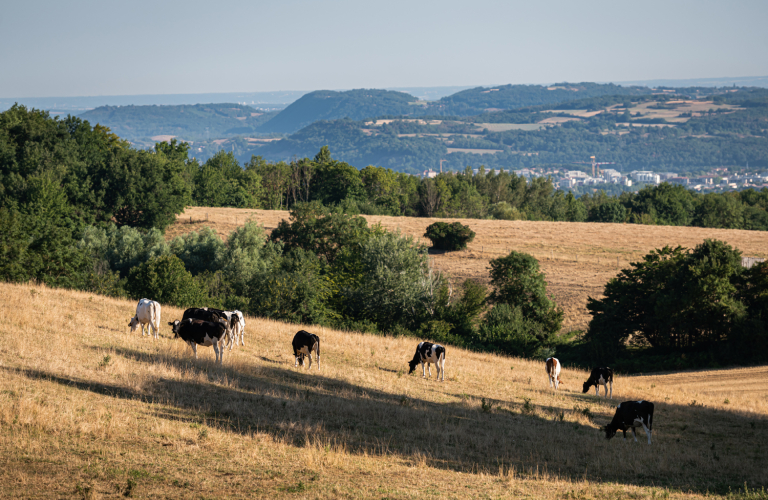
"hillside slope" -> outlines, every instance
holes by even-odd
[[[108,127],[119,136],[130,141],[164,135],[177,136],[183,140],[204,139],[210,137],[226,137],[234,135],[251,134],[256,132],[256,128],[273,117],[277,112],[263,112],[249,106],[223,103],[217,104],[151,106],[103,106],[83,113],[78,116],[94,125],[98,123]]]
[[[446,383],[403,373],[415,345],[414,339],[377,337],[246,318],[246,346],[225,352],[223,368],[212,363],[212,349],[200,347],[197,361],[186,344],[172,339],[166,322],[182,315],[179,309],[163,306],[160,340],[128,334],[127,321],[135,309],[135,302],[31,285],[0,284],[0,317],[6,318],[0,331],[0,440],[2,497],[116,496],[194,498],[260,498],[296,494],[303,498],[470,498],[482,493],[490,497],[581,498],[643,497],[661,495],[690,499],[768,483],[761,451],[768,443],[768,425],[764,383],[751,393],[718,388],[709,393],[700,381],[691,386],[664,384],[665,377],[617,377],[612,401],[579,392],[585,372],[564,369],[562,389],[556,393],[548,388],[541,363],[468,352],[448,346]],[[653,445],[602,439],[598,428],[609,421],[616,401],[646,399],[656,402]],[[316,332],[322,339],[321,370],[294,369],[289,340],[300,327]],[[765,376],[765,369],[720,372],[736,380]]]
[[[378,223],[390,230],[398,230],[429,246],[430,241],[423,237],[427,226],[437,221],[449,222],[458,221],[470,227],[477,235],[465,251],[431,254],[432,264],[436,270],[446,272],[456,279],[472,278],[484,283],[489,283],[488,271],[490,259],[505,255],[511,250],[529,253],[538,259],[548,284],[548,290],[565,313],[563,327],[565,331],[586,329],[590,319],[586,309],[587,297],[601,297],[606,283],[631,262],[638,260],[649,251],[666,245],[692,248],[708,237],[723,240],[741,250],[745,256],[768,258],[768,232],[709,228],[622,224],[420,218],[377,216],[364,216],[370,224]],[[223,238],[250,217],[264,225],[268,232],[277,227],[280,220],[289,219],[289,212],[227,208],[188,207],[166,231],[167,238],[206,226],[214,228]]]
[[[259,128],[261,132],[292,133],[306,126],[318,121],[346,118],[357,120],[386,115],[407,115],[415,108],[410,104],[418,100],[407,93],[374,89],[358,89],[341,92],[322,90],[309,93],[301,97]]]

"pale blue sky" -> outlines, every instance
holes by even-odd
[[[768,75],[768,0],[564,1],[321,1],[144,1],[86,1],[0,0],[0,97],[22,97],[230,92],[532,83],[563,81],[615,81]]]

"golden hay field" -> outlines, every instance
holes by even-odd
[[[587,297],[600,297],[606,282],[632,261],[638,260],[652,249],[679,245],[690,248],[700,243],[706,238],[715,238],[725,241],[741,250],[745,256],[768,257],[768,232],[753,231],[625,224],[514,221],[364,216],[372,224],[379,223],[387,229],[398,230],[426,244],[430,241],[423,237],[426,227],[437,221],[459,221],[471,227],[478,234],[466,251],[431,255],[434,267],[458,279],[472,278],[488,282],[489,260],[506,254],[511,250],[529,253],[538,259],[548,282],[548,290],[565,312],[564,330],[586,329],[590,317],[585,309]],[[168,238],[207,226],[211,227],[223,238],[250,217],[263,225],[268,232],[276,228],[280,221],[289,218],[288,211],[276,211],[223,208],[189,207],[166,232]]]
[[[262,498],[269,497],[304,498],[704,498],[747,485],[751,488],[768,485],[765,451],[768,446],[768,368],[760,368],[616,378],[613,401],[579,391],[587,373],[564,367],[560,392],[549,389],[541,362],[467,352],[448,345],[445,383],[405,374],[416,340],[340,332],[246,317],[246,345],[225,353],[223,366],[214,365],[212,348],[200,348],[197,361],[183,342],[172,339],[167,322],[180,317],[182,310],[164,305],[160,340],[129,333],[127,323],[136,302],[29,284],[0,284],[0,458],[0,498]],[[644,399],[655,402],[653,445],[603,438],[598,429],[609,421],[618,401]],[[321,335],[321,370],[294,369],[289,341],[300,327]]]

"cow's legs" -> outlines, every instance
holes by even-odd
[[[197,354],[196,343],[193,341],[187,341],[188,345],[192,348],[194,355],[195,359],[197,359]]]
[[[599,384],[595,384],[596,394],[596,396],[600,397],[599,396],[599,386],[600,388]]]
[[[635,443],[636,441],[637,443],[636,431],[634,426],[632,427],[631,428]],[[643,425],[644,427],[644,424]]]
[[[610,399],[612,399],[612,381],[609,381],[610,389]]]
[[[426,378],[426,374],[425,365],[423,361],[421,362],[423,373],[423,378]]]
[[[311,370],[312,360],[312,351],[310,348],[308,356],[309,360],[308,368],[306,369]]]
[[[439,376],[441,376],[441,380],[444,381],[444,375],[445,369],[444,365],[445,361],[444,356],[442,359],[438,360],[438,364],[437,365],[439,369],[438,377]]]
[[[643,422],[642,424],[643,428],[647,434],[648,442],[649,446],[651,443],[651,434],[652,432],[650,428],[646,427],[646,426]]]
[[[431,377],[431,363],[427,362],[427,370],[429,374],[430,379]]]
[[[320,367],[320,362],[319,345],[316,349],[316,354],[317,368],[319,371]]]

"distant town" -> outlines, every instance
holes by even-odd
[[[732,172],[726,167],[715,168],[703,175],[689,177],[680,175],[675,172],[632,171],[626,174],[610,168],[596,169],[594,175],[580,170],[571,170],[547,168],[527,168],[503,171],[528,178],[541,177],[550,177],[557,189],[567,190],[592,187],[596,189],[606,185],[614,185],[626,188],[640,188],[645,185],[658,185],[665,182],[672,184],[682,185],[689,189],[699,192],[719,192],[752,188],[757,189],[768,188],[768,171],[762,171],[756,170],[752,172],[742,170]],[[421,173],[420,178],[434,178],[440,173],[429,168]],[[481,169],[472,169],[475,175],[481,172]],[[489,169],[483,169],[487,173]]]

